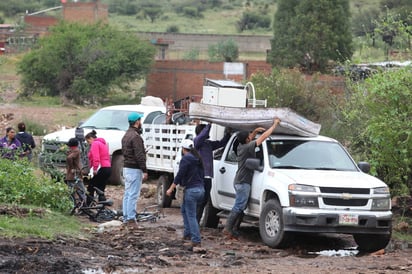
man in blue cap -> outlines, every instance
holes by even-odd
[[[142,181],[147,179],[146,156],[145,151],[144,142],[141,136],[141,119],[143,115],[136,112],[131,112],[128,117],[129,127],[122,139],[122,151],[124,158],[124,165],[123,172],[125,187],[123,201],[123,223],[126,225],[132,225],[137,226],[136,213],[137,201],[139,197],[142,183]]]

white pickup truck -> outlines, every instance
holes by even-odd
[[[97,136],[105,139],[108,144],[112,167],[112,174],[109,181],[113,184],[122,184],[122,179],[123,157],[121,150],[121,140],[129,126],[127,119],[128,115],[132,112],[137,112],[143,115],[143,128],[153,123],[155,119],[162,116],[166,111],[166,107],[162,104],[158,105],[148,105],[144,104],[128,105],[119,105],[101,108],[88,119],[79,125],[78,130],[82,131],[84,135],[94,129],[97,133]],[[66,154],[59,153],[59,149],[71,138],[76,137],[76,128],[71,128],[54,132],[44,136],[42,140],[42,146],[39,161],[40,167],[45,170],[49,164],[54,168],[65,167]],[[83,152],[82,156],[83,166],[88,165],[87,154]]]
[[[258,225],[262,241],[270,247],[279,247],[286,246],[295,232],[352,234],[360,250],[374,251],[385,247],[391,239],[392,218],[389,188],[385,183],[368,174],[370,167],[366,162],[355,163],[349,154],[340,143],[333,139],[322,136],[308,137],[281,135],[271,135],[257,150],[257,159],[249,159],[248,165],[254,172],[250,198],[244,220]],[[227,217],[235,201],[235,194],[233,183],[238,164],[234,149],[237,138],[234,133],[223,152],[216,156],[214,162],[214,175],[211,193],[211,201],[204,213],[202,220],[207,227],[217,227],[220,217]]]

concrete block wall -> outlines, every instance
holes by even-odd
[[[207,51],[209,46],[210,45],[214,45],[222,41],[226,41],[229,39],[233,39],[237,44],[240,52],[249,53],[253,53],[257,52],[266,54],[267,50],[271,49],[270,40],[273,36],[261,35],[228,35],[206,34],[195,34],[173,33],[150,32],[146,33],[137,33],[138,37],[145,40],[150,40],[153,44],[162,45],[167,45],[169,51],[188,51],[192,49],[197,49],[201,51]]]

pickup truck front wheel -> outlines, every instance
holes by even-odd
[[[165,208],[169,208],[171,205],[172,201],[172,197],[167,195],[166,192],[168,188],[169,188],[171,183],[168,179],[168,176],[164,175],[161,175],[158,180],[157,187],[157,202],[160,207]]]
[[[263,207],[259,220],[259,230],[262,241],[267,245],[273,248],[278,248],[286,246],[290,236],[290,234],[284,231],[284,226],[282,209],[278,201],[274,199],[271,199],[266,202]]]
[[[357,245],[359,250],[367,252],[374,252],[378,250],[383,249],[386,247],[389,242],[391,238],[391,235],[368,234],[367,234],[354,234],[353,237]]]

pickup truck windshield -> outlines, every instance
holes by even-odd
[[[129,128],[128,120],[128,116],[132,111],[116,110],[100,110],[94,114],[86,121],[79,127],[83,128],[104,129],[122,130],[125,131]]]
[[[332,170],[347,171],[357,171],[357,168],[355,164],[348,154],[339,143],[321,141],[305,140],[267,140],[267,145],[269,157],[268,157],[271,168],[300,169]]]

